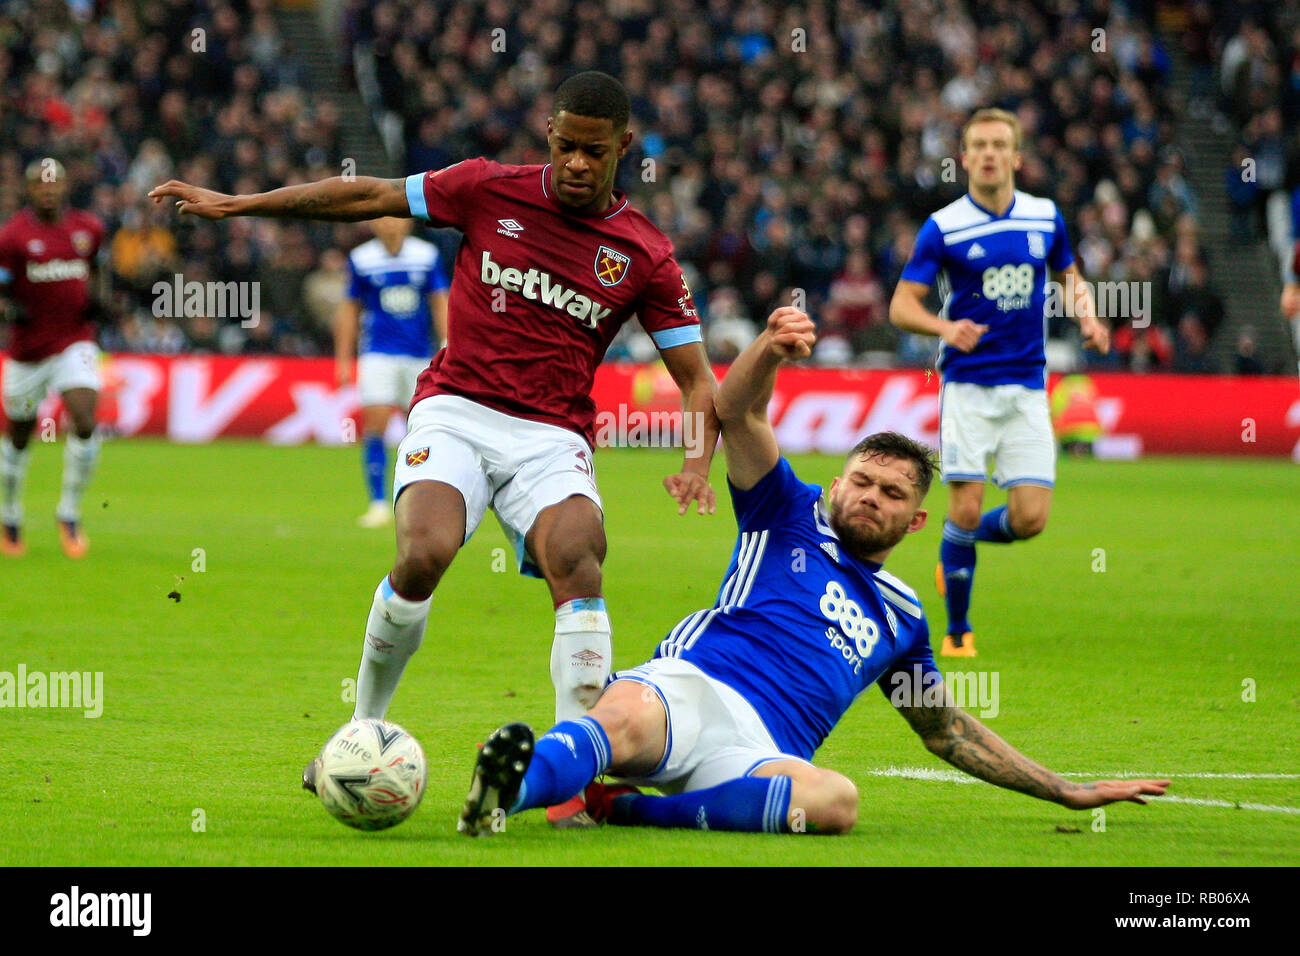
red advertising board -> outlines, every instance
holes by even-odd
[[[356,389],[335,387],[333,360],[268,357],[181,356],[171,357],[124,354],[105,357],[100,417],[117,435],[164,435],[177,442],[203,442],[225,436],[259,437],[275,443],[345,444],[355,439]],[[1083,419],[1094,424],[1099,447],[1120,454],[1208,454],[1280,456],[1300,461],[1300,383],[1295,378],[1100,374],[1068,379],[1071,395],[1082,396]],[[817,451],[842,454],[864,434],[889,428],[937,445],[939,384],[936,377],[918,371],[840,370],[792,366],[781,371],[770,411],[782,448],[790,452]],[[600,410],[610,416],[671,411],[680,407],[675,385],[661,366],[609,365],[600,367],[593,392]],[[51,397],[39,411],[38,418],[58,418],[59,400]],[[1050,383],[1059,413],[1065,405],[1058,375]]]

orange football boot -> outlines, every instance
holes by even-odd
[[[60,520],[58,521],[61,547],[64,553],[70,559],[79,560],[85,557],[88,552],[89,546],[88,538],[80,529],[77,522]]]
[[[940,655],[944,657],[961,657],[972,658],[977,656],[973,632],[968,631],[957,637],[949,634],[944,637],[941,648]]]

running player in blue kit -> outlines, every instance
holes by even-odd
[[[1014,173],[1021,165],[1021,127],[1016,115],[1000,109],[978,110],[963,128],[961,162],[969,177],[968,193],[929,217],[918,232],[912,256],[904,268],[890,305],[890,321],[903,330],[941,337],[940,452],[943,482],[949,486],[949,513],[943,527],[937,585],[947,604],[948,626],[940,650],[942,656],[975,657],[975,639],[968,617],[976,563],[976,542],[1008,543],[1037,536],[1046,525],[1055,475],[1056,448],[1046,394],[1045,329],[1048,273],[1063,291],[1064,313],[1078,320],[1084,344],[1105,354],[1109,347],[1109,330],[1096,316],[1092,298],[1072,255],[1063,218],[1053,201],[1015,190]],[[992,465],[994,483],[1007,490],[1007,504],[981,515],[986,478]],[[930,312],[922,302],[936,280],[945,300],[939,316]]]
[[[369,508],[357,521],[361,526],[375,528],[391,524],[394,512],[386,494],[387,463],[384,441],[386,428],[395,408],[406,408],[414,394],[418,377],[447,338],[448,283],[437,246],[410,235],[413,220],[386,216],[369,224],[376,237],[352,250],[347,259],[348,286],[335,322],[336,380],[341,387],[350,383],[355,377],[361,409],[363,462],[369,494]]]
[[[592,817],[614,824],[762,832],[847,832],[855,822],[859,796],[850,778],[810,762],[817,748],[860,693],[877,683],[932,752],[979,779],[1079,810],[1163,793],[1169,781],[1141,780],[1072,783],[1020,754],[974,718],[953,706],[933,661],[925,615],[913,591],[881,567],[895,545],[925,525],[924,499],[933,471],[929,449],[893,432],[871,435],[856,446],[824,498],[820,488],[800,482],[780,452],[766,412],[780,364],[810,354],[814,325],[804,313],[784,306],[771,314],[766,331],[733,363],[717,394],[729,483],[740,534],[716,603],[680,621],[647,664],[617,673],[587,715],[558,724],[536,742],[527,724],[509,724],[496,731],[480,749],[458,830],[471,835],[491,833],[509,813],[540,807],[585,788]],[[603,774],[661,790],[664,797],[590,782]]]

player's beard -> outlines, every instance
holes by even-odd
[[[829,523],[841,542],[854,557],[860,560],[873,560],[871,556],[890,550],[906,536],[908,523],[905,519],[896,527],[888,525],[865,525],[844,519],[838,500],[831,499],[828,504]],[[884,520],[877,515],[876,520]]]

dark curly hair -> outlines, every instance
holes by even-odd
[[[890,431],[875,433],[861,440],[850,452],[846,460],[856,457],[874,458],[879,457],[901,458],[910,460],[916,467],[916,485],[920,492],[920,499],[924,499],[930,488],[936,466],[934,450],[899,433]]]

